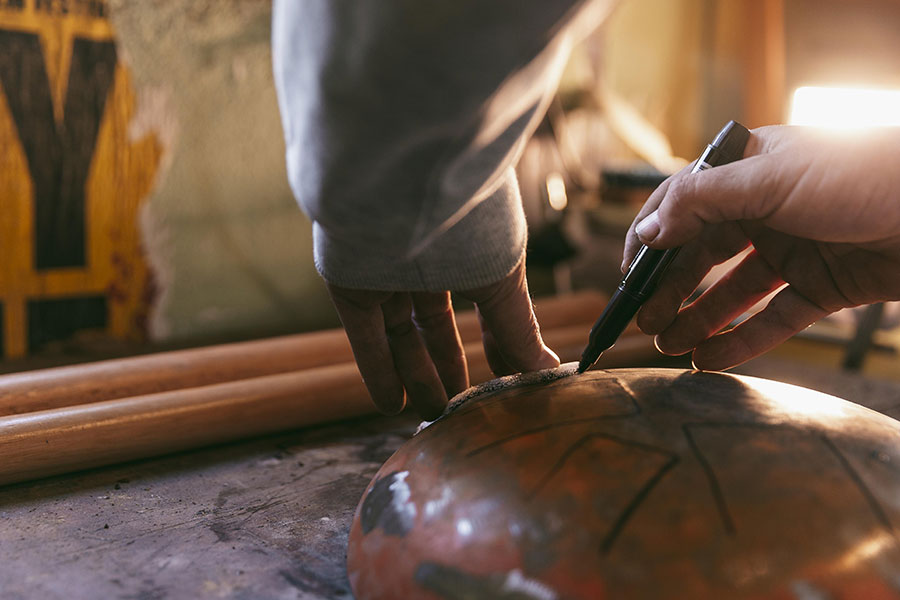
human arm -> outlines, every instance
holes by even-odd
[[[513,167],[524,144],[539,122],[554,91],[573,39],[605,15],[611,3],[604,0],[550,0],[540,3],[464,0],[433,2],[314,0],[302,2],[276,1],[273,23],[274,70],[287,145],[288,174],[294,193],[313,222],[316,266],[328,284],[370,392],[379,407],[391,413],[403,406],[404,392],[424,417],[436,417],[447,398],[469,384],[452,318],[431,316],[448,312],[450,290],[474,299],[483,323],[485,347],[493,369],[499,374],[558,365],[558,359],[541,342],[524,279],[525,223]],[[409,327],[415,322],[433,323],[433,327]],[[505,298],[497,307],[486,308],[498,298]]]
[[[642,242],[656,248],[684,246],[659,286],[636,316],[641,330],[657,336],[657,346],[668,355],[692,351],[695,366],[705,369],[722,369],[737,365],[770,349],[821,318],[842,308],[900,298],[900,175],[895,164],[900,148],[900,130],[882,129],[857,132],[835,132],[796,127],[766,127],[753,131],[743,160],[695,174],[685,170],[670,178],[651,195],[627,234],[623,265],[627,266]],[[752,244],[750,254],[691,304],[678,310],[712,267],[739,253]],[[761,299],[781,288],[764,309],[729,331],[718,332]]]

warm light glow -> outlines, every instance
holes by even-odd
[[[797,416],[803,416],[825,418],[842,418],[847,416],[848,402],[816,391],[794,386],[788,387],[781,383],[753,377],[745,377],[742,381],[768,399],[782,410]]]
[[[565,182],[561,174],[554,172],[548,175],[546,181],[546,185],[549,203],[552,208],[558,211],[565,209],[568,203]]]
[[[791,125],[807,125],[842,129],[900,125],[900,90],[847,88],[801,87],[794,92],[790,121]]]

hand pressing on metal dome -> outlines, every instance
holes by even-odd
[[[467,364],[448,291],[424,292],[355,290],[328,284],[328,288],[352,346],[356,361],[374,403],[382,412],[395,413],[403,409],[406,399],[423,418],[431,420],[441,415],[449,398],[469,387]],[[458,293],[476,304],[487,360],[497,376],[559,366],[559,357],[543,344],[528,291],[523,260],[506,277],[495,283]]]

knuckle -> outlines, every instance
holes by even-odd
[[[535,327],[530,328],[524,326],[505,338],[501,344],[498,344],[498,350],[507,361],[512,361],[515,365],[526,364],[540,354],[543,347],[542,340],[538,331]]]
[[[385,332],[389,342],[401,339],[412,334],[415,330],[414,326],[411,320],[402,320],[404,321],[399,321],[389,324],[386,323]]]
[[[425,310],[418,308],[413,312],[413,320],[416,326],[420,328],[430,328],[443,325],[449,322],[453,319],[454,314],[451,306],[448,303],[446,306],[434,307]]]
[[[764,311],[765,315],[765,321],[769,328],[780,335],[785,336],[794,332],[800,328],[796,322],[796,319],[791,314],[784,311],[781,306],[777,304],[773,306],[770,303],[771,309]]]
[[[744,297],[757,297],[764,296],[773,290],[773,278],[761,279],[762,278],[740,277],[738,278],[731,278],[739,294]]]
[[[709,220],[708,211],[703,202],[699,192],[697,179],[693,177],[683,177],[672,183],[660,212],[665,212],[667,219],[681,224],[694,226],[701,225]]]
[[[366,290],[361,290],[345,288],[328,284],[326,287],[328,291],[332,301],[337,307],[360,311],[367,310],[381,305],[389,300],[392,294],[391,292],[382,292]]]
[[[677,311],[687,298],[693,295],[705,272],[701,273],[699,267],[703,264],[697,256],[692,253],[689,257],[686,252],[684,257],[679,256],[668,268],[662,281],[651,299],[655,299],[655,306],[664,306]],[[701,247],[700,251],[705,250]]]
[[[694,310],[688,311],[684,314],[683,332],[683,336],[688,346],[692,348],[708,337],[718,332],[725,324],[722,323],[723,317],[715,311],[701,305]]]
[[[664,202],[674,209],[681,209],[690,199],[695,189],[695,187],[689,178],[681,177],[672,182],[669,187]]]

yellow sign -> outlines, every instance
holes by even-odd
[[[82,328],[100,328],[121,339],[142,339],[153,294],[152,280],[142,254],[137,210],[151,189],[162,149],[154,136],[131,140],[128,127],[135,109],[135,97],[126,68],[119,60],[105,0],[0,0],[0,266],[0,298],[5,356],[19,356],[49,340],[65,337]]]

